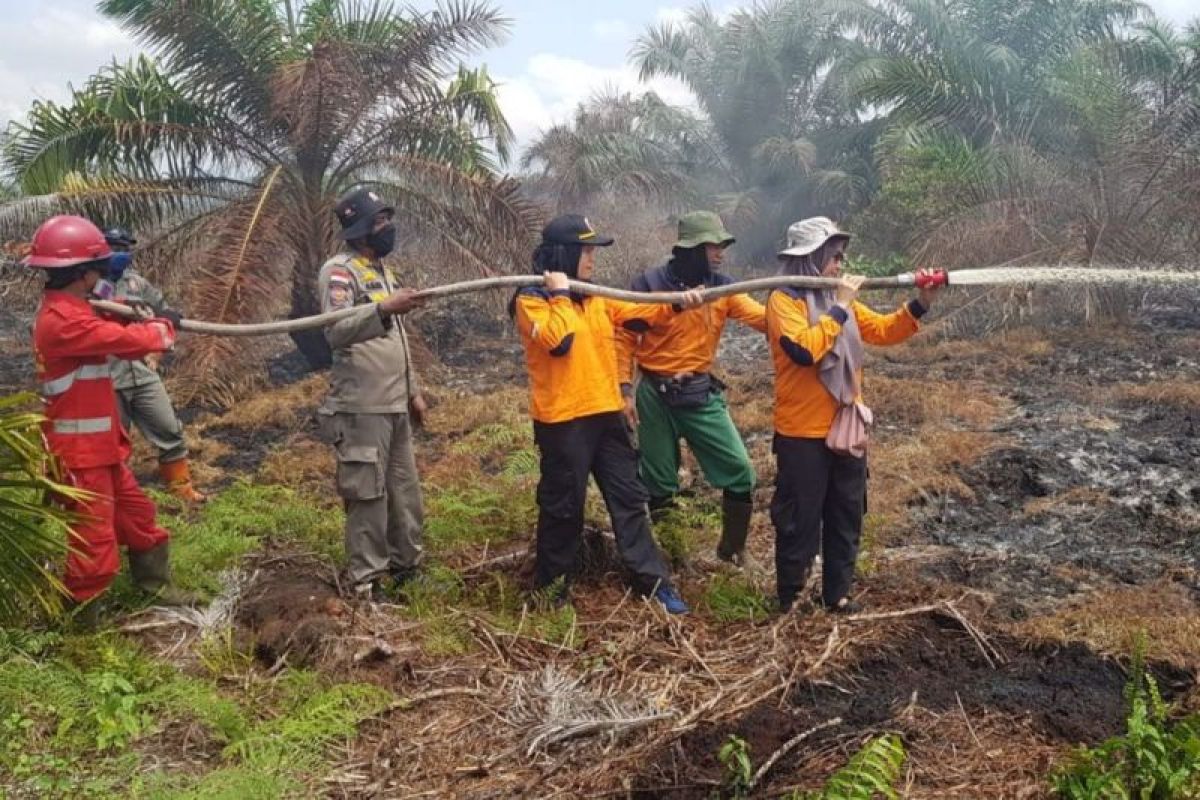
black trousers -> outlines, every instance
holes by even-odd
[[[535,584],[543,588],[562,576],[569,581],[575,573],[584,520],[584,511],[589,475],[594,477],[608,509],[620,558],[633,577],[635,590],[644,593],[652,591],[657,583],[669,583],[668,568],[652,537],[647,504],[647,493],[638,475],[638,459],[621,413],[613,412],[583,417],[560,423],[534,423],[535,441],[540,451],[541,476],[537,489],[538,517],[536,551]]]
[[[790,602],[803,587],[816,555],[823,551],[822,600],[826,606],[833,606],[850,592],[858,550],[865,507],[867,474],[866,459],[836,454],[827,447],[823,439],[794,438],[776,434],[773,447],[777,461],[776,489],[771,505],[771,517],[775,528],[777,591],[782,602]]]

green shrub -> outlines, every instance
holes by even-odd
[[[722,786],[728,796],[735,798],[746,798],[751,789],[754,772],[749,745],[744,739],[731,734],[718,751],[718,758],[723,768]]]
[[[1081,747],[1052,775],[1052,785],[1057,796],[1074,800],[1100,800],[1134,798],[1141,800],[1183,800],[1200,797],[1200,716],[1192,716],[1172,723],[1153,676],[1147,673],[1143,659],[1144,645],[1140,642],[1135,649],[1133,665],[1125,694],[1129,709],[1125,734],[1111,739],[1093,748]]]

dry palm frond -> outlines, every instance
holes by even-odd
[[[203,266],[197,272],[188,304],[191,314],[199,318],[216,321],[262,321],[283,304],[278,287],[291,264],[288,255],[291,251],[281,234],[284,211],[276,194],[279,169],[266,176],[258,197],[231,205],[228,210],[210,223],[211,246],[203,255]],[[245,345],[228,339],[205,337],[186,343],[186,357],[183,361],[182,385],[186,386],[184,400],[203,396],[222,405],[230,405],[247,379]]]
[[[651,703],[598,694],[582,684],[582,680],[562,673],[551,665],[539,673],[520,677],[514,686],[511,707],[506,721],[515,728],[525,732],[526,754],[534,755],[573,738],[605,733],[614,738],[622,734],[674,716],[671,712],[655,708]]]

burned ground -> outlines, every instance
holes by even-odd
[[[309,785],[310,794],[341,797],[712,796],[724,777],[716,753],[731,734],[746,739],[756,766],[797,733],[841,717],[771,768],[758,789],[766,797],[817,786],[871,735],[897,731],[908,749],[905,797],[1032,797],[1046,794],[1046,773],[1076,744],[1098,742],[1122,730],[1127,661],[1137,634],[1145,632],[1147,655],[1166,695],[1195,708],[1194,671],[1200,664],[1200,613],[1196,569],[1200,507],[1196,467],[1200,454],[1200,321],[1185,315],[1168,325],[1153,317],[1132,328],[1021,329],[984,338],[949,337],[936,323],[908,345],[871,352],[866,391],[879,419],[858,593],[868,612],[859,619],[771,614],[771,382],[760,338],[745,333],[728,336],[723,353],[731,406],[761,477],[750,550],[759,567],[744,574],[720,567],[709,554],[718,532],[717,499],[685,458],[686,509],[656,533],[679,567],[681,588],[697,613],[678,621],[625,593],[596,497],[590,504],[587,575],[569,615],[526,602],[537,463],[526,418],[520,353],[506,326],[469,338],[449,320],[431,318],[427,337],[444,363],[421,365],[434,414],[416,442],[427,500],[431,575],[394,604],[366,604],[344,595],[329,557],[338,540],[297,543],[292,532],[272,533],[240,562],[252,581],[240,592],[230,645],[248,658],[231,692],[300,668],[385,688],[398,700],[361,724],[330,775]],[[211,487],[281,486],[300,494],[328,524],[340,511],[330,488],[333,462],[312,421],[325,380],[283,357],[272,367],[272,387],[224,414],[198,409],[188,415],[197,473]],[[156,630],[134,635],[187,671],[199,667]],[[549,697],[600,724],[580,733],[546,706]],[[0,375],[23,375],[19,346],[0,357]],[[139,442],[139,473],[152,480],[152,457]]]

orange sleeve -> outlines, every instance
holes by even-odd
[[[890,345],[899,343],[915,334],[919,328],[918,315],[910,302],[891,314],[882,314],[871,309],[861,302],[854,301],[853,309],[863,341],[875,345]],[[925,310],[918,305],[917,307],[922,315]]]
[[[603,298],[606,312],[615,326],[636,332],[642,332],[656,324],[660,324],[669,320],[676,312],[671,305],[664,303],[637,303]]]
[[[614,343],[617,359],[617,372],[618,380],[621,384],[632,383],[633,373],[636,348],[640,342],[642,334],[622,327],[616,327],[614,333]]]
[[[768,299],[767,314],[775,319],[781,348],[793,361],[802,366],[811,366],[821,360],[833,347],[842,329],[842,324],[830,314],[822,315],[815,326],[809,322],[807,305],[804,300],[793,298],[781,291],[773,291]]]
[[[766,308],[760,303],[749,295],[743,294],[729,296],[729,316],[738,321],[760,332],[766,332]]]
[[[148,354],[167,351],[172,343],[165,340],[158,328],[145,323],[121,323],[89,315],[73,316],[61,318],[61,322],[48,332],[42,351],[49,357],[61,358],[113,356],[124,360],[140,358]],[[170,329],[170,323],[164,320],[155,320]]]
[[[568,294],[545,296],[541,294],[518,294],[516,306],[516,317],[518,328],[524,336],[553,355],[565,354],[573,340],[579,319]]]

